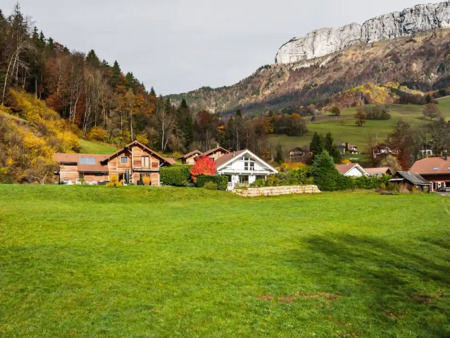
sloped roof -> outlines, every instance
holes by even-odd
[[[165,158],[166,162],[171,165],[175,164],[176,163],[175,159],[171,158]]]
[[[275,173],[277,173],[277,170],[257,156],[257,155],[253,154],[250,150],[246,149],[238,151],[232,152],[231,152],[219,158],[215,161],[218,170],[222,167],[228,163],[231,162],[235,159],[236,159],[245,153],[247,153],[252,157],[263,163]]]
[[[79,172],[108,172],[107,166],[100,163],[105,160],[109,155],[91,154],[66,153],[65,153],[55,153],[52,158],[57,162],[61,164],[76,164]],[[80,164],[80,158],[94,158],[94,164]]]
[[[108,161],[115,157],[124,151],[131,147],[135,145],[140,147],[150,153],[154,156],[157,157],[164,162],[168,163],[165,158],[160,155],[151,149],[147,147],[141,143],[136,140],[132,142],[124,147],[113,154],[108,156],[104,161]]]
[[[239,150],[241,151],[231,152],[229,153],[224,155],[216,160],[215,163],[216,163],[216,167],[218,168],[225,164],[234,158],[237,157],[245,152],[247,150]]]
[[[192,156],[197,155],[202,155],[202,152],[198,150],[193,150],[195,151],[192,151],[186,154],[179,158],[182,159],[186,159]]]
[[[363,168],[357,163],[353,163],[351,164],[337,164],[336,167],[340,174],[344,175],[350,171],[352,169],[356,167],[360,169],[361,172],[367,174],[367,173],[364,168]]]
[[[226,153],[230,153],[230,152],[222,147],[217,147],[213,149],[211,149],[207,151],[202,154],[204,156],[208,156],[218,151],[221,151]]]
[[[418,161],[414,163],[410,170],[412,172],[418,173],[422,175],[427,174],[425,175],[442,174],[450,174],[450,159],[445,160],[445,158],[441,157],[436,157],[432,158],[426,158]]]
[[[396,175],[397,177],[399,176],[409,182],[414,185],[431,185],[431,183],[424,179],[420,174],[412,172],[403,171],[399,171]]]
[[[386,174],[391,171],[389,167],[381,167],[377,168],[364,168],[367,173],[371,175],[380,174]]]

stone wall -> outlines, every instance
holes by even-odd
[[[233,190],[232,192],[241,196],[246,197],[271,196],[276,196],[294,194],[304,194],[321,193],[317,186],[313,185],[309,185],[307,186],[290,186],[268,187],[259,188],[237,189]]]

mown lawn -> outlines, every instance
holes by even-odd
[[[436,195],[381,196],[371,192],[327,193],[311,196],[289,196],[274,198],[245,199],[226,193],[201,189],[131,187],[112,189],[102,187],[0,185],[0,336],[245,336],[256,335],[279,336],[355,336],[374,337],[449,336],[450,293],[450,199]]]
[[[321,134],[332,133],[337,143],[348,143],[357,145],[361,151],[366,151],[369,143],[369,136],[373,137],[374,141],[379,143],[383,142],[392,131],[400,119],[408,122],[415,126],[430,123],[422,117],[422,112],[425,106],[413,105],[396,105],[388,105],[392,119],[385,121],[380,121],[368,120],[363,127],[356,126],[354,116],[356,112],[356,108],[350,108],[342,110],[341,114],[338,118],[327,115],[319,116],[316,121],[307,124],[308,133],[300,137],[291,137],[284,135],[273,135],[269,136],[269,141],[273,149],[279,144],[281,144],[286,155],[292,149],[300,146],[304,146],[308,147],[314,132]],[[450,97],[446,97],[438,100],[440,109],[444,118],[450,120]]]

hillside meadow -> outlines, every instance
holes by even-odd
[[[244,199],[228,193],[192,188],[125,187],[117,189],[83,186],[34,186],[0,185],[0,336],[245,336],[256,335],[279,336],[357,336],[371,337],[394,336],[449,336],[450,234],[449,230],[450,198],[433,194],[382,196],[372,192],[345,192],[271,198]]]
[[[269,136],[269,141],[273,149],[279,144],[281,144],[285,153],[294,148],[300,146],[304,146],[308,147],[314,132],[321,134],[332,133],[336,142],[341,143],[347,142],[358,146],[360,150],[365,151],[368,146],[369,136],[373,136],[374,140],[378,143],[383,142],[392,131],[399,120],[403,120],[408,122],[412,125],[423,125],[430,121],[423,118],[422,113],[424,106],[416,105],[406,105],[393,104],[388,105],[392,119],[383,121],[368,120],[363,127],[356,126],[354,117],[357,108],[348,108],[341,111],[341,116],[337,117],[326,115],[319,116],[316,120],[307,124],[308,133],[300,137],[291,137],[284,135],[273,135]],[[446,121],[450,119],[450,97],[446,97],[438,100],[440,109]]]

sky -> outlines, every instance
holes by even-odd
[[[276,52],[280,46],[295,36],[302,36],[313,30],[325,27],[338,27],[354,22],[361,23],[375,16],[410,7],[421,2],[417,0],[270,0],[76,0],[19,0],[22,11],[45,35],[75,51],[86,53],[93,49],[100,58],[112,63],[117,60],[124,73],[131,72],[149,89],[153,86],[157,93],[163,95],[187,92],[204,86],[217,87],[234,84],[253,73],[260,66],[274,63]],[[10,14],[17,0],[0,0],[0,9],[6,14]]]

